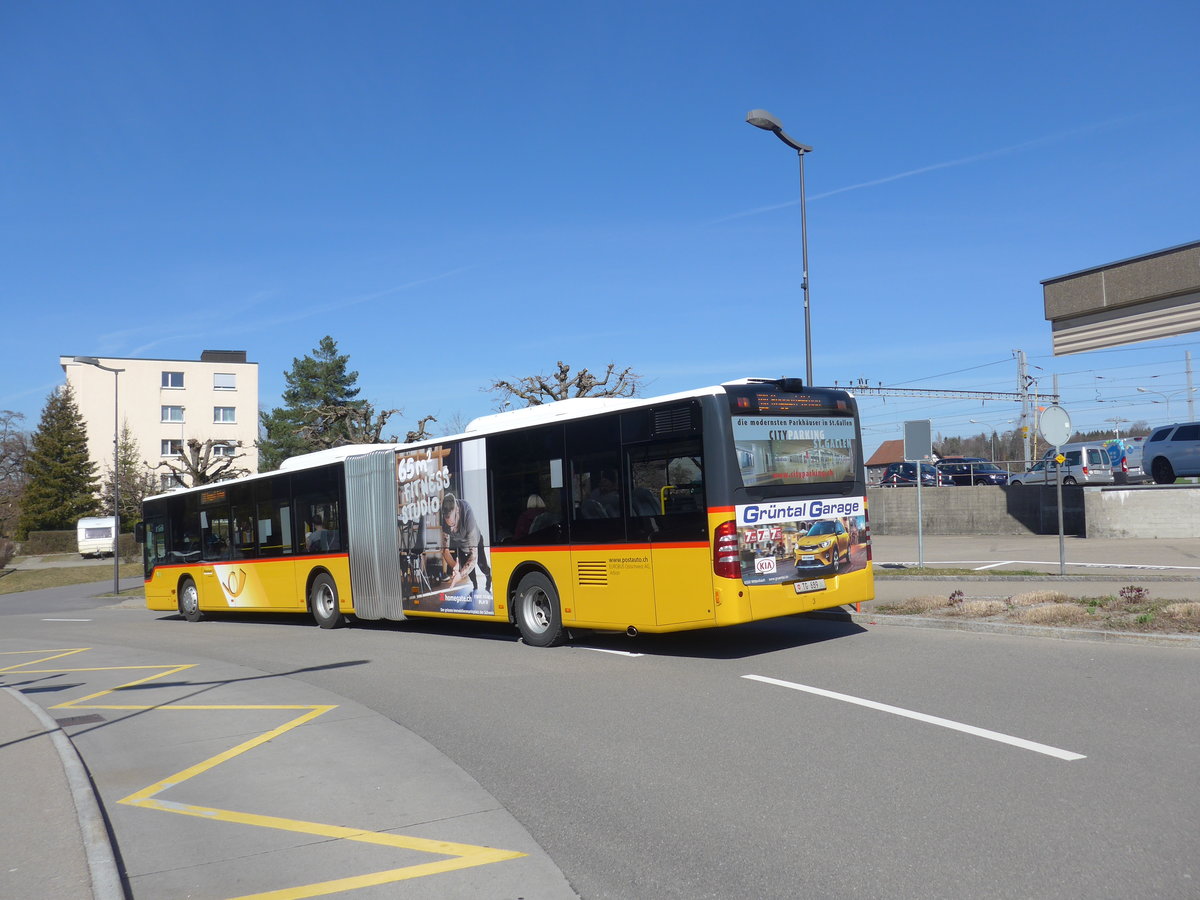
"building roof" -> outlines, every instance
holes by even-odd
[[[865,465],[869,467],[887,465],[891,463],[904,461],[904,442],[901,438],[883,442]]]

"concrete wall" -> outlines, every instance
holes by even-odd
[[[1064,534],[1104,537],[1200,537],[1200,485],[1141,485],[1128,487],[1063,486]],[[1056,487],[1021,485],[1012,487],[988,486],[931,488],[922,490],[922,532],[929,534],[1058,534]],[[917,531],[916,488],[869,488],[867,494],[871,531],[880,534],[913,534]]]
[[[1130,489],[1101,487],[1086,489],[1084,494],[1085,514],[1087,518],[1087,536],[1109,538],[1200,537],[1200,485],[1148,485]]]

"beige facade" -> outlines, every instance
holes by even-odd
[[[95,357],[102,366],[123,370],[118,376],[89,364],[76,363],[73,356],[59,357],[68,382],[72,386],[79,409],[87,425],[89,452],[100,473],[112,469],[114,452],[114,377],[119,378],[119,416],[123,424],[127,423],[145,462],[151,466],[180,453],[188,440],[228,442],[229,453],[244,454],[236,465],[257,472],[258,364],[246,361],[246,351],[205,351],[199,361]],[[240,440],[241,448],[231,447]]]

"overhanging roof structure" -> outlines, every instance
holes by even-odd
[[[1200,331],[1200,241],[1141,256],[1111,263],[1043,281],[1045,318],[1051,322],[1054,355],[1064,355]]]

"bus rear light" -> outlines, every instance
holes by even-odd
[[[741,578],[741,566],[739,553],[737,527],[733,520],[721,523],[715,530],[713,565],[715,574],[722,577],[737,579]]]

